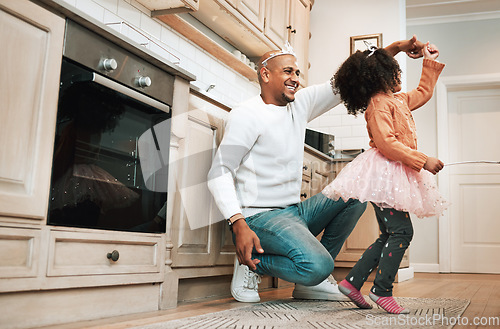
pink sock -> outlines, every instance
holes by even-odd
[[[367,309],[372,307],[364,298],[359,290],[358,290],[350,283],[344,279],[344,280],[339,283],[338,286],[339,290],[345,295],[355,304],[360,308]]]
[[[408,314],[409,310],[400,306],[397,303],[392,296],[386,297],[377,296],[371,292],[370,291],[369,296],[374,302],[385,310],[389,313],[394,314]]]

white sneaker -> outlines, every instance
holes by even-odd
[[[261,277],[256,273],[250,270],[247,265],[241,265],[238,261],[237,257],[235,257],[234,269],[233,276],[231,284],[231,294],[237,301],[242,302],[259,302],[260,298],[258,292],[258,285],[261,281]]]
[[[292,294],[293,297],[299,299],[315,299],[335,301],[350,301],[350,299],[339,291],[337,283],[331,274],[329,277],[319,284],[314,286],[306,286],[298,284],[295,285],[295,288]]]

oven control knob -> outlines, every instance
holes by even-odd
[[[147,77],[138,77],[136,81],[136,82],[139,87],[150,87],[152,82],[150,78],[146,76]]]
[[[117,67],[118,66],[116,60],[112,58],[110,59],[104,59],[102,63],[102,66],[104,70],[109,71],[115,70]]]

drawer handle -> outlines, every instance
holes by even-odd
[[[299,195],[301,196],[300,197],[308,198],[307,197],[307,193],[303,193]]]
[[[117,250],[113,250],[111,253],[107,253],[107,258],[110,259],[115,262],[119,259],[119,252]]]
[[[303,170],[308,170],[308,166],[306,165],[304,165],[303,168]]]

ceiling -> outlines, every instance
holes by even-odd
[[[500,0],[414,0],[406,0],[406,15],[409,22],[414,22],[428,20],[432,21],[441,20],[464,20],[500,17]]]

